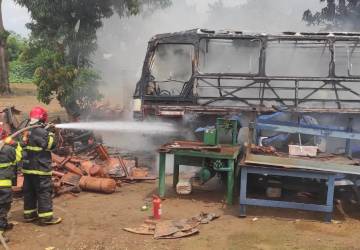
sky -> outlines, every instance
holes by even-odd
[[[30,21],[30,16],[26,8],[23,8],[18,5],[12,0],[3,0],[3,19],[6,30],[14,31],[24,36],[28,36],[29,32],[25,26],[26,23]],[[172,0],[175,1],[184,1],[188,4],[195,7],[197,12],[201,14],[206,14],[209,5],[217,1],[218,0]],[[248,0],[222,0],[225,6],[234,6],[245,2]],[[315,1],[319,0],[312,0]]]
[[[24,8],[23,8],[18,5],[12,0],[3,0],[3,18],[5,27],[7,30],[14,31],[26,37],[29,33],[25,26],[26,23],[30,21],[30,17],[28,11]],[[208,4],[217,1],[215,0],[184,0],[188,3],[196,7],[196,10],[202,13],[206,12],[208,8]],[[244,0],[223,0],[223,4],[230,6],[246,1]],[[180,1],[182,0],[175,0]]]
[[[29,32],[25,26],[26,23],[30,21],[30,17],[28,11],[24,8],[20,7],[19,5],[15,4],[13,0],[3,0],[2,11],[3,9],[3,17],[4,25],[7,30],[14,31],[24,36],[28,35],[30,33]]]

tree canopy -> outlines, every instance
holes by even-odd
[[[62,106],[66,108],[69,114],[76,113],[82,110],[86,110],[92,102],[98,100],[101,96],[97,89],[99,78],[96,73],[92,70],[91,65],[90,56],[96,49],[96,31],[102,26],[104,18],[108,18],[116,13],[121,17],[138,14],[142,12],[150,11],[155,8],[164,7],[170,5],[170,0],[69,0],[65,1],[61,0],[14,0],[19,4],[26,7],[29,11],[31,16],[31,22],[26,25],[31,31],[31,40],[34,45],[33,48],[42,50],[38,57],[41,66],[35,71],[35,83],[38,87],[38,99],[45,103],[49,103],[53,98],[57,98]]]
[[[303,16],[303,20],[307,22],[310,25],[323,25],[325,29],[329,29],[345,31],[360,31],[360,0],[320,0],[320,2],[326,3],[326,6],[319,11],[313,12],[309,9],[304,12]]]
[[[27,45],[27,43],[26,39],[20,36],[20,35],[13,32],[10,32],[10,34],[7,38],[7,46],[6,48],[9,61],[13,61],[18,59],[20,56],[20,55]]]

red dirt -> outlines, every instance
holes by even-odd
[[[360,238],[357,234],[360,230],[360,212],[358,208],[342,211],[336,210],[334,219],[340,221],[340,224],[324,224],[322,214],[294,210],[248,207],[248,217],[243,219],[238,218],[238,205],[228,207],[223,204],[225,191],[220,189],[196,189],[192,195],[177,197],[168,185],[168,197],[163,203],[163,219],[169,219],[188,218],[201,211],[219,213],[221,217],[207,225],[200,225],[200,234],[187,238],[172,240],[155,240],[150,236],[137,235],[123,231],[122,228],[140,225],[151,213],[151,211],[142,212],[140,208],[151,199],[151,195],[157,192],[157,182],[144,183],[123,185],[118,191],[110,195],[83,192],[77,197],[68,194],[55,199],[55,213],[64,219],[62,224],[46,227],[42,227],[32,224],[27,224],[22,221],[22,200],[15,201],[12,208],[12,216],[11,220],[16,222],[14,229],[6,234],[12,240],[9,244],[11,249],[44,249],[48,247],[56,249],[194,249],[360,249]],[[35,88],[31,85],[12,85],[16,96],[0,97],[0,107],[13,105],[27,113],[33,105],[39,105],[34,96]],[[64,113],[55,101],[48,108],[53,116]]]

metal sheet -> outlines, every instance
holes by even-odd
[[[360,175],[360,166],[341,164],[328,161],[313,160],[307,159],[291,158],[272,156],[262,155],[248,154],[244,162],[247,164],[251,164],[267,166],[276,166],[280,167],[289,168],[305,169],[323,171],[327,172],[342,173],[349,174]]]
[[[261,122],[256,124],[256,127],[260,129],[270,130],[278,132],[306,134],[327,137],[331,137],[349,139],[353,139],[360,140],[360,133],[355,133],[337,130],[335,130],[328,128],[317,128],[305,127],[295,126],[285,125],[275,124],[261,123]]]

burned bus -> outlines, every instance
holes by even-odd
[[[200,116],[220,116],[229,114],[253,112],[262,113],[284,110],[291,112],[342,113],[358,113],[360,109],[360,33],[310,33],[284,32],[279,34],[249,33],[238,31],[217,31],[202,29],[196,29],[188,31],[156,35],[149,42],[141,77],[137,84],[134,96],[134,116],[142,119],[148,116],[173,117],[181,118],[189,114]]]

